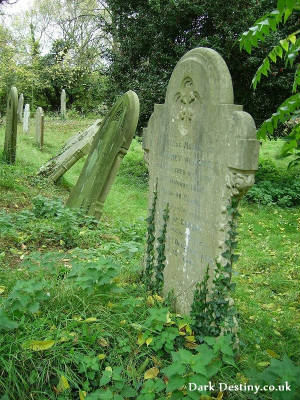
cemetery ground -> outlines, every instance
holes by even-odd
[[[0,393],[3,399],[119,399],[136,398],[141,400],[170,398],[170,392],[181,398],[200,398],[199,393],[176,390],[195,377],[195,368],[187,362],[172,359],[171,352],[179,349],[179,356],[188,358],[197,345],[191,331],[189,317],[176,315],[159,295],[149,295],[141,281],[141,266],[143,262],[147,224],[147,169],[143,162],[143,152],[139,140],[134,140],[105,203],[104,213],[100,222],[62,206],[82,169],[84,159],[74,165],[56,185],[36,175],[38,168],[54,155],[70,136],[92,124],[94,120],[47,118],[45,126],[45,143],[42,151],[35,144],[32,120],[29,135],[24,135],[19,124],[16,166],[1,164],[0,263],[0,295],[7,306],[7,318],[2,316],[3,328],[0,338]],[[280,146],[279,141],[264,143],[260,154],[261,166],[258,176],[262,186],[255,186],[241,202],[238,232],[238,253],[243,256],[235,263],[233,281],[237,284],[233,295],[239,319],[240,350],[234,361],[225,339],[219,348],[208,340],[208,356],[216,360],[207,376],[207,381],[238,385],[258,382],[273,385],[284,376],[296,391],[296,369],[287,356],[295,363],[299,358],[299,305],[298,301],[299,263],[299,210],[295,205],[297,198],[296,189],[264,184],[264,180],[287,183],[294,179],[295,172],[286,169],[287,160],[277,160],[274,156]],[[244,391],[228,391],[221,393],[217,388],[202,399],[296,399],[295,392],[261,392],[257,395]],[[5,128],[2,124],[0,131],[2,142]],[[8,317],[13,309],[15,317]]]

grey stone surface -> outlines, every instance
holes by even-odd
[[[65,89],[62,89],[61,96],[61,116],[62,118],[66,118],[66,94]]]
[[[21,123],[23,118],[23,114],[24,98],[23,93],[21,93],[18,100],[18,107],[17,111],[18,117],[18,122]]]
[[[92,143],[90,152],[77,182],[73,189],[67,202],[67,206],[77,208],[81,208],[89,215],[100,218],[102,213],[104,203],[124,156],[127,152],[135,132],[139,115],[139,101],[137,95],[132,91],[128,91],[120,98],[110,110],[108,114],[104,119]]]
[[[11,87],[8,97],[7,105],[6,120],[5,138],[3,156],[4,161],[9,164],[14,164],[16,157],[17,132],[17,126],[18,118],[17,114],[18,102],[18,93],[16,87]]]
[[[43,147],[44,141],[44,113],[42,108],[40,107],[38,107],[35,116],[35,134],[36,142],[37,146],[41,149]]]
[[[167,88],[166,99],[163,105],[156,105],[143,135],[143,145],[149,166],[149,209],[151,208],[153,193],[157,181],[158,189],[157,209],[155,217],[158,236],[162,225],[162,213],[168,203],[170,216],[167,228],[166,249],[166,265],[164,273],[164,294],[173,289],[177,298],[177,308],[179,312],[189,312],[192,302],[196,283],[202,280],[206,267],[210,265],[210,275],[213,276],[216,261],[226,263],[221,254],[227,249],[226,241],[230,217],[227,210],[233,197],[239,198],[254,184],[254,174],[258,164],[259,143],[256,139],[256,129],[252,117],[242,110],[242,106],[234,104],[232,83],[229,71],[222,57],[212,49],[204,48],[196,48],[185,54],[176,65]]]
[[[29,129],[30,113],[30,105],[28,104],[26,104],[24,109],[23,124],[23,133],[28,134]]]
[[[42,166],[38,172],[38,174],[46,178],[56,181],[67,171],[81,158],[86,155],[89,151],[94,137],[98,131],[102,120],[97,120],[95,123],[83,131],[78,133],[70,138],[66,143],[60,150],[57,155],[51,158],[46,164]]]

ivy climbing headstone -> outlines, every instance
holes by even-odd
[[[76,184],[73,189],[67,202],[67,206],[77,208],[82,208],[86,214],[91,215],[99,219],[101,215],[106,197],[117,173],[123,158],[129,147],[135,132],[139,115],[139,101],[137,95],[132,91],[128,91],[120,98],[110,110],[102,123],[93,140],[89,154],[82,171]]]
[[[61,116],[64,120],[66,117],[66,94],[65,89],[62,89],[61,96],[61,110],[60,108],[61,114]]]
[[[23,114],[24,98],[23,93],[21,93],[18,100],[18,108],[17,112],[18,116],[18,122],[20,123],[22,122]]]
[[[202,281],[209,266],[210,284],[213,278],[217,263],[223,265],[227,263],[226,255],[230,250],[231,205],[233,198],[237,202],[254,183],[254,176],[258,163],[259,143],[256,139],[256,129],[252,117],[247,113],[242,111],[242,106],[234,104],[231,76],[225,62],[216,51],[206,48],[197,48],[188,52],[180,59],[173,72],[167,88],[166,99],[163,105],[156,104],[147,126],[144,130],[143,145],[149,165],[149,208],[154,215],[155,235],[154,249],[158,244],[164,222],[163,215],[167,205],[169,214],[165,244],[164,294],[174,290],[178,312],[187,313],[191,310],[196,284]],[[154,212],[153,210],[154,192],[157,197]]]
[[[8,96],[6,118],[6,123],[5,138],[3,156],[4,161],[9,164],[15,164],[16,154],[17,130],[17,126],[18,118],[17,114],[18,104],[18,93],[16,87],[11,87],[11,89]]]
[[[24,109],[23,126],[23,133],[27,134],[29,130],[30,113],[30,105],[28,104],[26,104]]]
[[[42,107],[38,107],[35,116],[35,132],[36,142],[37,146],[41,149],[43,147],[44,141],[44,113]]]

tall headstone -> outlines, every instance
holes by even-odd
[[[30,105],[28,104],[26,104],[24,109],[23,126],[23,133],[25,133],[27,134],[29,130],[30,113]]]
[[[46,164],[42,166],[38,172],[38,174],[46,178],[56,181],[67,171],[81,158],[86,155],[89,151],[93,140],[98,131],[101,124],[101,120],[97,120],[95,123],[82,132],[80,132],[70,138],[66,143],[60,150],[58,154],[51,158]]]
[[[62,89],[61,96],[61,116],[64,120],[66,117],[66,94],[65,89]]]
[[[4,147],[3,158],[6,163],[11,164],[15,164],[16,152],[17,130],[17,123],[18,115],[17,117],[18,101],[18,93],[16,87],[11,87],[8,97],[7,105],[6,122],[5,138]]]
[[[22,122],[23,114],[24,98],[23,93],[21,93],[18,100],[18,107],[17,111],[18,117],[18,122],[20,123]]]
[[[43,147],[44,141],[44,113],[42,108],[40,107],[38,107],[35,116],[35,132],[36,142],[37,144],[40,149]]]
[[[77,182],[73,189],[67,202],[67,206],[77,208],[81,208],[89,215],[100,218],[105,200],[124,156],[127,152],[135,132],[139,115],[139,101],[137,95],[132,91],[128,91],[117,101],[103,121],[94,139],[87,159]]]
[[[185,54],[179,61],[172,74],[167,90],[165,104],[154,106],[154,111],[144,132],[143,145],[149,164],[150,182],[149,210],[153,202],[153,195],[157,183],[157,202],[155,218],[156,228],[156,235],[159,235],[163,222],[163,211],[169,204],[169,217],[167,229],[165,253],[164,288],[165,294],[174,288],[178,311],[188,313],[191,307],[196,283],[201,282],[208,266],[212,278],[217,261],[225,266],[226,262],[223,255],[228,248],[228,236],[230,217],[227,208],[231,203],[233,198],[239,199],[254,184],[254,176],[258,163],[259,143],[256,139],[256,129],[252,117],[242,110],[242,106],[234,104],[231,76],[225,62],[216,51],[206,48],[196,48]]]

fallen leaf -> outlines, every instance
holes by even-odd
[[[186,336],[185,339],[187,342],[195,343],[196,341],[195,336]]]
[[[165,301],[163,300],[165,299],[160,296],[156,294],[154,294],[153,297],[156,301],[161,302]]]
[[[125,325],[126,324],[126,320],[124,320],[120,321],[121,326],[122,325]]]
[[[82,322],[88,323],[95,322],[99,320],[95,317],[90,317],[86,319]]]
[[[0,294],[4,293],[6,289],[6,287],[4,286],[0,286]]]
[[[98,338],[98,344],[104,347],[108,347],[109,345],[108,341],[104,338],[100,338],[99,340]]]
[[[88,392],[84,391],[79,390],[79,398],[80,400],[84,400],[86,398],[87,394],[87,393]]]
[[[41,351],[46,350],[52,347],[55,343],[55,341],[53,340],[46,340],[42,341],[36,340],[30,340],[23,343],[22,346],[25,349],[30,349],[36,351]]]
[[[277,353],[270,349],[267,349],[266,352],[273,358],[279,359],[280,357]]]
[[[149,307],[154,306],[155,303],[153,298],[152,296],[148,296],[146,302],[146,303]]]
[[[274,330],[275,335],[280,336],[282,336],[280,332],[276,330]]]
[[[60,393],[66,390],[70,389],[70,386],[67,379],[63,374],[60,378],[59,382],[57,386],[57,390],[59,394]]]
[[[270,365],[270,362],[266,361],[265,362],[261,362],[257,363],[257,366],[262,367],[266,367]]]
[[[138,336],[137,343],[139,346],[142,346],[145,342],[144,336],[142,332],[140,332]]]
[[[98,354],[97,358],[100,360],[103,360],[106,356],[106,355],[102,353],[103,354]]]
[[[151,379],[155,378],[159,373],[159,369],[155,367],[148,369],[144,374],[144,380]]]
[[[148,337],[145,342],[147,346],[147,348],[152,341],[153,341],[153,337]]]

